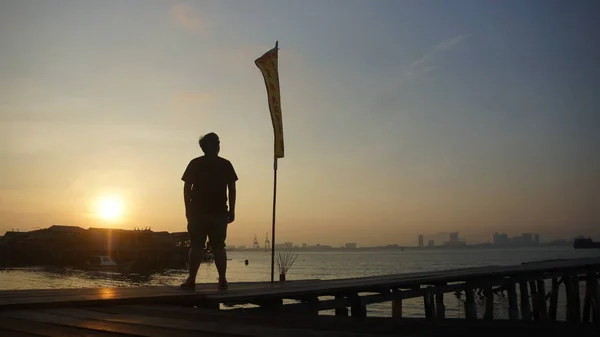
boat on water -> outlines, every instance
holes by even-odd
[[[573,245],[574,249],[593,249],[595,248],[600,249],[600,242],[595,242],[590,238],[580,237],[575,239]]]
[[[113,260],[110,256],[92,256],[86,263],[86,267],[91,270],[119,271],[125,271],[131,269],[135,261],[130,261],[122,263],[118,263]]]

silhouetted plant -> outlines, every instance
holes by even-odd
[[[280,274],[280,278],[283,282],[285,280],[285,276],[296,260],[299,254],[286,252],[287,253],[278,253],[277,257],[276,258],[278,269]]]

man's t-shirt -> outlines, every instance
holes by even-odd
[[[222,214],[228,212],[227,203],[227,183],[239,180],[231,163],[227,160],[217,156],[213,157],[201,156],[190,161],[182,177],[182,181],[193,184],[191,194],[191,205],[192,209],[187,210],[193,214]]]

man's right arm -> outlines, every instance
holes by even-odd
[[[186,182],[184,184],[184,192],[183,190],[184,197],[185,213],[186,211],[186,218],[191,210],[191,204],[190,206],[191,200],[191,193],[193,185],[193,184]]]
[[[183,190],[185,210],[186,217],[188,217],[191,210],[191,204],[190,206],[192,195],[192,191],[193,185],[192,181],[195,181],[192,179],[193,171],[193,167],[194,159],[188,165],[185,170],[181,179],[184,181],[184,190]]]

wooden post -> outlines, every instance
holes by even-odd
[[[474,298],[473,290],[468,284],[465,289],[465,292],[466,296],[464,305],[465,313],[465,317],[468,319],[477,319],[477,310]]]
[[[532,318],[531,313],[531,309],[527,284],[525,281],[520,281],[522,282],[519,282],[520,293],[521,315],[521,319],[526,321],[530,321]]]
[[[341,307],[335,309],[335,316],[348,316],[348,314],[349,312],[347,307]],[[343,299],[344,297],[345,296],[336,295],[335,298],[338,299]]]
[[[555,322],[557,318],[557,310],[559,287],[560,284],[557,278],[553,278],[552,280],[552,284],[550,301],[549,316],[549,320]]]
[[[578,275],[574,275],[576,276],[572,276],[572,280],[574,295],[574,307],[575,311],[574,313],[576,317],[576,322],[581,322],[581,311],[580,290],[580,284]]]
[[[586,284],[584,297],[584,301],[582,318],[582,322],[587,323],[591,322],[590,321],[591,309],[591,297],[590,295],[591,291],[591,287],[593,287],[590,277],[590,274],[586,274]],[[597,285],[593,285],[596,286],[597,288]]]
[[[402,298],[398,297],[392,300],[392,317],[395,318],[402,318]],[[392,289],[392,293],[393,293],[397,294],[401,292],[399,289]]]
[[[435,310],[433,297],[433,293],[429,287],[428,289],[426,289],[423,296],[424,304],[425,315],[426,319],[431,319],[435,318]]]
[[[317,309],[317,305],[319,301],[319,300],[318,296],[312,296],[306,300],[305,301],[309,306],[308,313],[312,315],[319,315],[319,310]]]
[[[511,281],[507,286],[509,306],[509,319],[512,320],[518,320],[519,316],[519,312],[517,300],[516,286],[514,282]]]
[[[538,299],[538,311],[539,319],[542,321],[548,321],[548,314],[546,302],[546,293],[545,280],[541,279],[537,281]]]
[[[444,319],[445,317],[444,292],[438,290],[435,295],[435,301],[436,309],[435,307],[436,317],[438,319]]]
[[[575,289],[578,288],[578,279],[576,283],[572,276],[565,276],[563,278],[565,285],[567,300],[567,321],[579,323],[581,318],[579,305],[581,305],[578,298],[580,292]]]
[[[597,324],[600,324],[600,293],[598,281],[598,276],[595,272],[589,274],[590,282],[590,297],[592,317],[592,321]]]
[[[531,299],[532,311],[533,320],[538,322],[539,318],[539,310],[538,305],[539,305],[537,288],[536,283],[535,281],[529,281],[530,295]]]
[[[367,317],[366,316],[367,311],[366,309],[366,305],[358,294],[355,294],[351,296],[352,300],[351,313],[352,317],[363,318]]]
[[[484,319],[487,320],[492,320],[493,318],[494,300],[494,296],[493,292],[491,288],[487,288],[484,290],[485,300],[485,306]]]

